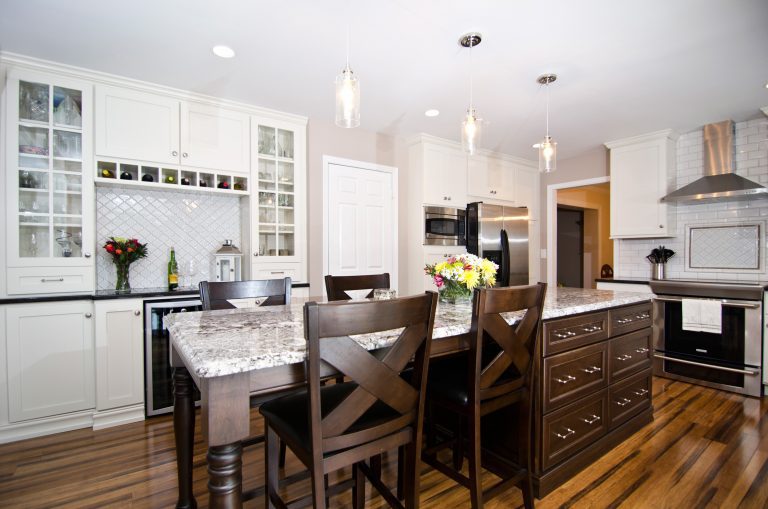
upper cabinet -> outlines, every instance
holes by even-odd
[[[435,205],[439,206],[465,208],[467,203],[466,177],[467,173],[467,155],[459,149],[434,144],[424,143],[421,155],[424,180],[424,193],[423,200],[425,205]]]
[[[659,200],[671,191],[674,184],[675,139],[670,129],[630,138],[609,142],[604,145],[610,150],[610,189],[611,196],[610,219],[610,238],[654,238],[671,236],[675,234],[676,227],[673,207]]]
[[[539,172],[537,168],[533,167],[518,167],[516,171],[515,185],[514,188],[515,196],[514,201],[516,206],[521,207],[527,207],[529,211],[529,215],[532,220],[537,220],[539,216]]]
[[[468,194],[474,197],[514,202],[516,198],[515,190],[516,186],[516,168],[509,162],[501,158],[477,155],[469,158],[467,181]]]
[[[96,86],[96,152],[97,156],[229,171],[247,173],[250,167],[249,114],[212,105],[180,100],[172,97],[109,86]]]
[[[92,168],[92,89],[89,83],[46,73],[14,69],[8,73],[6,112],[6,197],[7,226],[6,230],[7,294],[25,294],[93,291],[94,208]]]

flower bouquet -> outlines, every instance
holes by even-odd
[[[129,267],[131,263],[147,256],[147,244],[142,244],[136,239],[129,239],[121,237],[110,237],[103,247],[111,256],[116,268],[117,272],[116,291],[130,291],[129,274]]]
[[[445,261],[430,265],[426,265],[425,270],[426,274],[432,277],[437,288],[442,302],[456,303],[457,300],[468,300],[474,288],[479,287],[488,287],[494,285],[498,265],[486,259],[470,254],[461,254],[448,257]]]

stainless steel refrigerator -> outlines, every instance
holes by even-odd
[[[510,207],[476,202],[468,204],[466,219],[467,234],[466,239],[468,252],[495,262],[499,267],[497,274],[497,286],[529,285],[528,251],[529,247],[528,228],[529,220],[528,209],[524,207]]]

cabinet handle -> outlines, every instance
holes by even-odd
[[[625,361],[633,359],[631,358],[633,357],[629,354],[623,354],[625,355],[617,356],[616,359],[620,361]]]
[[[591,366],[593,367],[583,368],[582,367],[582,371],[588,374],[592,374],[597,373],[602,371],[602,368],[598,366]]]
[[[135,316],[139,316],[141,315],[141,311],[139,310],[135,310],[134,313]]]
[[[583,327],[582,330],[583,332],[588,333],[599,331],[602,328],[599,326],[593,326],[589,327]]]
[[[259,253],[258,252],[254,252],[253,255],[253,256],[258,257],[259,255]]]
[[[624,317],[626,318],[617,319],[617,323],[622,325],[625,324],[630,323],[634,320],[632,318]]]
[[[661,223],[659,226],[660,229],[663,229],[664,227]]]
[[[650,318],[649,314],[645,313],[638,315],[635,316],[635,318],[640,320],[645,319],[646,319]]]
[[[91,253],[87,252],[82,255],[86,258],[90,258],[91,257]]]
[[[621,407],[625,407],[626,406],[632,402],[630,399],[624,397],[620,399],[622,400],[620,401],[615,401],[616,404]]]
[[[644,347],[643,347],[635,350],[636,353],[644,354],[649,352],[649,349]]]
[[[172,150],[172,156],[178,156],[178,152],[174,150],[173,152]]]
[[[272,271],[269,273],[274,275],[278,274],[283,274],[286,272],[282,271]]]
[[[88,312],[84,314],[85,318],[90,318],[92,317],[92,313]]]
[[[183,154],[182,152],[182,157],[186,158],[188,157],[188,153],[184,152]]]
[[[559,383],[564,385],[576,380],[576,377],[575,377],[571,375],[565,375],[564,378],[555,378],[553,379]]]
[[[574,430],[569,428],[565,428],[565,433],[554,432],[556,436],[561,439],[565,439],[572,435],[577,434]]]
[[[641,389],[639,390],[634,392],[634,394],[641,397],[646,395],[649,391],[646,389]]]
[[[43,283],[52,282],[63,282],[65,278],[61,277],[59,278],[41,278],[41,282]]]
[[[601,417],[594,414],[593,414],[588,418],[582,418],[582,421],[590,425],[595,423],[601,420]]]

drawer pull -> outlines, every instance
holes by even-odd
[[[601,417],[597,415],[593,414],[588,418],[582,418],[582,421],[590,425],[591,425],[601,420]]]
[[[646,313],[645,313],[634,316],[636,319],[641,320],[650,318],[650,315]]]
[[[644,347],[642,347],[635,350],[636,353],[644,354],[649,352],[649,349]]]
[[[561,339],[569,337],[568,336],[568,335],[564,333],[554,332],[556,333],[553,333],[554,336]]]
[[[625,355],[617,356],[616,359],[623,362],[624,361],[631,360],[632,358],[633,357],[629,354],[623,354]]]
[[[270,274],[283,274],[286,272],[282,271],[271,271]]]
[[[53,282],[63,282],[64,280],[63,276],[59,278],[42,278],[41,281],[42,283]]]
[[[620,324],[627,324],[633,322],[633,319],[628,317],[623,318],[617,319],[617,323]]]
[[[587,327],[582,328],[583,332],[588,333],[595,332],[601,330],[601,327],[596,325],[595,326]]]
[[[562,378],[554,378],[554,380],[561,384],[566,384],[576,380],[576,377],[575,377],[571,375],[566,375]]]
[[[602,368],[598,366],[591,366],[593,367],[584,368],[580,369],[585,373],[590,374],[598,373],[602,371]]]
[[[634,391],[634,394],[641,397],[646,395],[649,391],[646,389],[639,389],[641,390]]]
[[[565,439],[572,435],[577,434],[574,430],[569,428],[565,428],[565,433],[554,432],[556,436],[561,439]]]
[[[623,397],[625,398],[621,398],[621,401],[615,401],[615,405],[616,404],[621,407],[625,407],[626,406],[632,402],[630,399]]]

